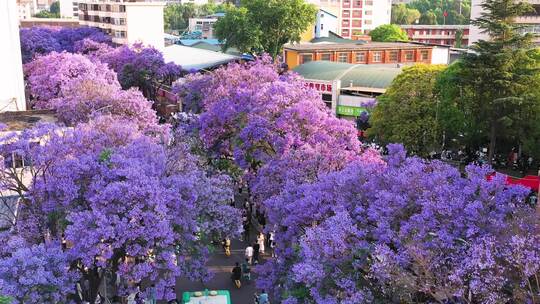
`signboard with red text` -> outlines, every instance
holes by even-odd
[[[305,80],[304,85],[305,83],[305,86],[313,89],[322,94],[332,94],[333,92],[333,86],[332,82],[316,81],[309,80]]]

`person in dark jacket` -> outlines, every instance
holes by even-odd
[[[238,262],[237,263],[236,261],[235,266],[232,270],[232,274],[231,278],[232,278],[237,288],[240,288],[241,286],[241,282],[240,282],[242,274],[242,270]]]
[[[259,262],[259,255],[260,245],[256,242],[252,245],[253,249],[253,264],[258,264]]]

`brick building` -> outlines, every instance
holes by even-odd
[[[417,42],[434,44],[452,46],[466,47],[469,42],[469,25],[399,25],[407,34],[410,40]]]
[[[284,46],[284,54],[285,62],[290,68],[294,68],[298,65],[312,61],[331,61],[344,63],[363,64],[411,64],[416,63],[439,64],[447,64],[449,61],[449,48],[427,45],[411,43],[389,42],[368,42],[370,43],[350,44],[289,44]]]

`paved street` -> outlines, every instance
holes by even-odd
[[[176,289],[179,300],[184,291],[192,291],[203,290],[206,288],[213,290],[219,289],[231,291],[231,299],[234,304],[249,304],[253,303],[253,295],[256,291],[253,280],[255,277],[252,273],[252,282],[248,283],[242,280],[242,287],[239,289],[236,288],[230,278],[231,272],[235,262],[242,262],[244,259],[244,250],[247,245],[247,242],[241,242],[238,240],[233,240],[231,248],[231,257],[226,257],[222,250],[218,250],[212,257],[209,263],[210,268],[215,274],[214,278],[206,284],[202,284],[201,282],[194,282],[184,279],[177,280]],[[253,241],[255,239],[253,235],[251,239]]]

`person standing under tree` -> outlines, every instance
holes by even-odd
[[[259,259],[260,247],[259,243],[254,243],[253,246],[253,264],[257,264],[259,263]]]
[[[265,252],[265,237],[264,233],[261,232],[258,237],[257,241],[259,245],[259,252],[262,254],[266,253]]]

